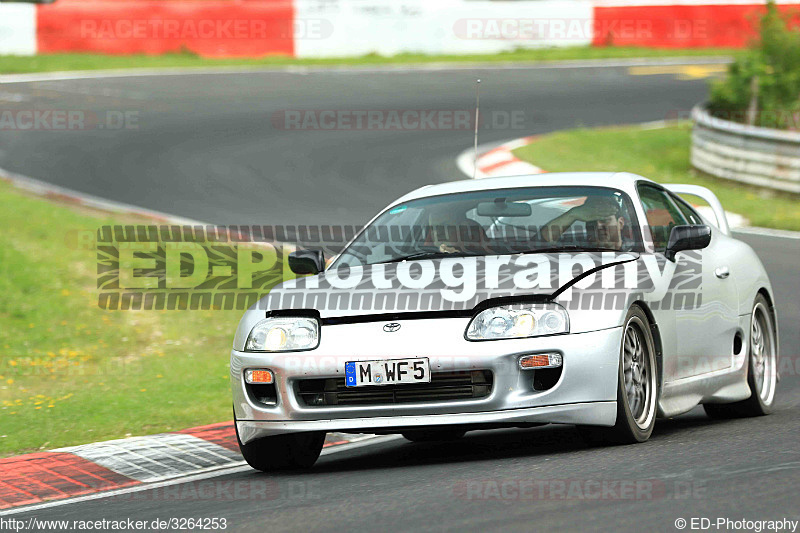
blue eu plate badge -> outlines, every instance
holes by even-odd
[[[356,386],[356,366],[354,362],[349,362],[345,364],[346,384],[348,386]]]

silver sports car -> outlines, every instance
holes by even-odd
[[[297,277],[278,286],[243,315],[236,332],[230,366],[235,424],[241,450],[249,464],[258,470],[312,466],[319,455],[326,432],[398,433],[412,441],[459,439],[466,431],[502,427],[528,427],[548,423],[575,424],[584,438],[593,443],[633,443],[648,440],[658,418],[679,415],[701,404],[711,417],[757,416],[771,412],[777,384],[778,330],[771,284],[760,260],[748,245],[732,237],[720,202],[708,189],[687,185],[663,185],[628,173],[554,173],[542,175],[463,181],[423,187],[391,203],[332,258],[320,250],[295,250],[286,259]],[[695,197],[707,205],[698,208],[684,198]]]

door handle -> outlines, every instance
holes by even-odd
[[[723,266],[717,268],[714,273],[715,273],[716,277],[723,279],[728,278],[730,274],[729,268],[727,266]]]

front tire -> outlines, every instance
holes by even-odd
[[[773,408],[777,381],[778,358],[774,324],[767,300],[763,295],[759,294],[756,298],[751,315],[750,336],[748,355],[748,368],[747,381],[752,395],[747,400],[725,404],[703,404],[704,410],[710,418],[725,419],[760,416],[770,414]]]
[[[239,436],[238,425],[234,419],[238,445],[245,460],[252,468],[264,472],[310,468],[317,460],[321,452],[325,439],[326,433],[320,432],[295,433],[265,437],[243,444]]]
[[[620,356],[617,391],[617,418],[614,427],[579,426],[578,429],[584,440],[591,444],[629,444],[643,442],[649,439],[654,428],[659,394],[658,368],[655,353],[655,346],[649,321],[643,310],[638,306],[632,306],[625,319]]]

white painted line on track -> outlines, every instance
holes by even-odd
[[[800,239],[800,232],[796,231],[775,229],[771,228],[755,227],[741,227],[739,228],[734,228],[731,230],[735,233],[751,234],[755,235],[772,237],[776,238],[793,239]]]
[[[409,73],[425,71],[500,70],[610,68],[639,66],[662,65],[667,66],[676,65],[727,64],[733,62],[730,56],[701,56],[696,57],[640,58],[625,58],[611,59],[548,61],[470,62],[440,62],[407,64],[334,66],[330,65],[300,65],[256,67],[250,66],[190,67],[93,70],[79,71],[62,71],[0,75],[0,84],[25,83],[65,80],[136,77],[192,75],[239,74],[267,74],[271,73],[304,75],[316,73],[348,74],[375,73]]]
[[[66,197],[78,201],[80,205],[114,213],[128,213],[156,219],[163,219],[166,223],[182,225],[207,225],[205,223],[190,219],[147,209],[130,204],[105,199],[89,194],[53,184],[37,179],[11,172],[0,168],[0,178],[20,189],[28,191],[39,196],[47,196],[52,195]]]
[[[71,504],[124,495],[170,486],[205,480],[226,475],[246,472],[250,471],[257,475],[257,471],[253,470],[244,460],[228,465],[209,468],[201,472],[191,475],[172,479],[160,482],[146,483],[127,488],[95,493],[77,497],[52,501],[0,511],[0,516],[4,516],[37,511]],[[343,452],[402,439],[400,435],[388,435],[382,436],[366,437],[351,443],[332,446],[322,450],[321,456],[327,456]]]

